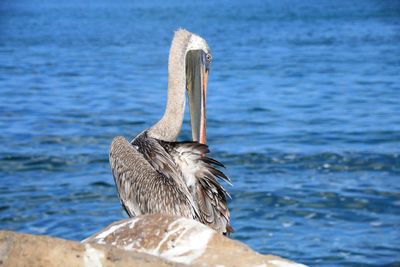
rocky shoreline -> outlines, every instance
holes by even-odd
[[[177,217],[157,214],[136,217],[116,222],[81,242],[70,241],[52,237],[17,233],[6,231],[0,231],[0,266],[83,266],[87,267],[116,266],[212,266],[245,266],[302,267],[306,266],[272,255],[263,255],[255,252],[242,243],[222,236],[206,226],[193,220]]]

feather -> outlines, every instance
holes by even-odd
[[[193,201],[188,193],[183,192],[181,187],[172,179],[154,170],[154,169],[138,150],[133,146],[123,137],[115,137],[111,145],[109,157],[111,167],[117,190],[121,203],[130,217],[143,214],[152,213],[163,213],[183,216],[190,218],[197,219],[198,213],[194,210]]]
[[[175,162],[180,169],[187,186],[192,188],[191,193],[200,213],[200,221],[222,233],[228,234],[234,230],[230,225],[230,215],[227,206],[227,197],[231,197],[218,181],[218,177],[231,185],[230,179],[220,170],[216,167],[222,167],[225,165],[214,159],[205,155],[210,152],[208,146],[195,142],[162,142],[163,145],[173,157]]]
[[[110,151],[110,162],[120,200],[128,215],[132,217],[141,214],[158,212],[179,215],[197,220],[207,225],[221,233],[228,234],[233,230],[230,224],[230,216],[227,204],[228,193],[218,181],[219,178],[230,184],[230,180],[218,167],[223,167],[223,164],[205,155],[210,152],[208,146],[194,142],[167,142],[148,136],[146,131],[139,135],[130,143],[121,137],[114,138]]]

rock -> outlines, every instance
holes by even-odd
[[[120,266],[166,267],[175,266],[248,266],[259,267],[263,266],[292,267],[298,267],[305,266],[276,256],[258,254],[242,243],[224,237],[208,227],[196,221],[184,218],[156,214],[137,217],[113,223],[102,231],[88,238],[81,243],[45,236],[40,236],[4,231],[0,231],[0,267],[18,267],[27,266],[31,267],[48,266],[73,266],[98,267],[105,266],[109,267]]]
[[[205,266],[256,266],[299,267],[306,266],[276,256],[268,255],[263,255],[255,252],[245,245],[237,241],[232,240],[221,235],[210,228],[196,221],[185,218],[157,214],[138,216],[137,217],[116,222],[107,227],[103,230],[82,241],[87,244],[99,244],[113,246],[127,251],[144,253],[150,255],[156,256],[171,262],[194,265]]]
[[[85,244],[44,236],[38,236],[26,234],[21,234],[5,231],[0,231],[0,266],[3,267],[36,267],[43,266],[47,267],[64,266],[74,266],[97,267],[106,266],[110,267],[123,266],[133,266],[154,267],[161,266],[165,267],[176,266],[184,266],[180,264],[168,262],[157,257],[142,253],[138,253],[133,251],[125,251],[114,247],[95,244]]]

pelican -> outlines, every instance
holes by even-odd
[[[164,115],[158,122],[135,137],[131,142],[120,136],[114,138],[110,148],[109,159],[115,183],[122,206],[130,217],[146,214],[158,213],[181,216],[197,220],[224,235],[229,235],[233,230],[230,224],[230,215],[227,205],[228,194],[218,181],[219,178],[230,184],[230,179],[217,167],[224,167],[221,163],[207,156],[209,150],[206,144],[206,98],[208,77],[211,61],[211,53],[207,42],[199,36],[182,29],[175,32],[170,50],[168,66],[168,94],[166,108]],[[185,109],[186,91],[188,98],[193,141],[180,142],[176,141],[181,129]]]

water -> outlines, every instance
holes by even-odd
[[[156,121],[163,112],[166,94],[168,51],[173,31],[180,26],[201,34],[208,40],[213,52],[213,63],[209,83],[208,114],[208,140],[214,156],[225,164],[235,186],[229,189],[233,198],[229,204],[236,233],[232,237],[246,243],[258,251],[280,255],[313,266],[367,266],[400,265],[400,85],[400,5],[398,1],[240,1],[179,3],[179,1],[135,3],[115,1],[69,1],[62,4],[44,0],[37,1],[1,1],[0,10],[0,228],[37,234],[47,234],[68,239],[81,240],[112,222],[124,218],[114,186],[108,163],[108,148],[113,136],[122,135],[131,138]],[[187,116],[180,140],[191,137]]]

